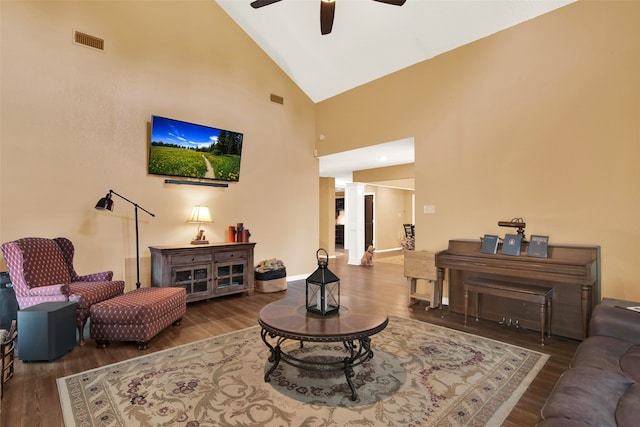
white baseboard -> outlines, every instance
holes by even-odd
[[[375,252],[378,253],[391,252],[402,251],[402,247],[396,247],[398,248],[382,249],[376,249]]]

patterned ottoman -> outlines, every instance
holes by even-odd
[[[182,318],[186,311],[186,293],[184,288],[140,288],[105,301],[93,304],[90,309],[90,335],[100,349],[108,346],[109,340],[128,341],[137,341],[139,349],[147,349],[147,342],[170,324],[179,325]]]

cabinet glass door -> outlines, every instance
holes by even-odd
[[[239,262],[232,263],[216,264],[217,282],[215,293],[224,293],[246,288],[246,261],[238,263]]]
[[[205,265],[198,266],[183,268],[173,268],[174,276],[174,286],[184,288],[188,296],[195,294],[208,294],[210,291],[209,286],[210,278],[209,267]]]

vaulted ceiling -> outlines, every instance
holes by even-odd
[[[289,76],[315,103],[321,101],[401,69],[477,40],[568,4],[576,0],[408,0],[400,7],[372,0],[335,0],[335,15],[333,28],[330,34],[322,35],[320,29],[320,0],[284,0],[256,9],[250,7],[251,0],[215,0],[225,11]]]
[[[322,36],[320,28],[320,2],[325,0],[283,0],[255,9],[251,5],[252,0],[215,0],[231,18],[249,35],[314,102],[319,102],[394,72],[490,35],[571,3],[576,0],[408,0],[401,7],[372,0],[335,0],[335,14],[332,32]],[[395,141],[320,160],[320,176],[335,176],[341,182],[349,182],[350,171],[384,166],[380,159],[390,152],[396,153],[392,161],[387,155],[387,166],[413,162],[413,151],[407,149],[407,141]],[[399,153],[405,153],[406,158],[399,157]]]

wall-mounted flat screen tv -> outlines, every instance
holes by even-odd
[[[148,174],[218,181],[239,181],[243,137],[241,133],[210,127],[152,115],[151,124],[151,137],[149,154],[148,169]]]

